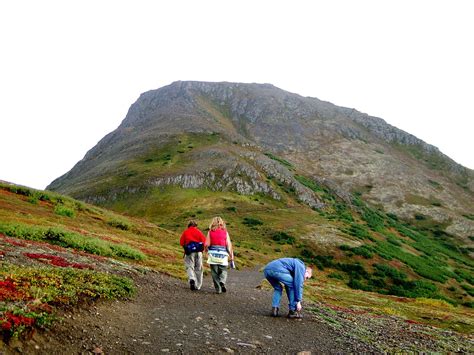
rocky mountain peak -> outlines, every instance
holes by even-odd
[[[324,205],[296,176],[300,176],[324,183],[342,196],[355,191],[363,193],[363,197],[375,204],[380,204],[391,212],[410,219],[419,212],[443,223],[449,220],[451,229],[465,236],[474,235],[474,226],[471,220],[461,216],[471,214],[474,185],[474,173],[458,164],[434,147],[376,117],[314,98],[305,97],[282,90],[270,84],[251,84],[220,82],[177,81],[165,87],[143,93],[131,107],[121,125],[103,139],[68,173],[54,181],[48,188],[88,200],[103,199],[152,187],[169,185],[218,191],[233,191],[243,194],[265,194],[281,200],[289,192],[297,194],[297,200],[317,209]],[[123,176],[113,187],[102,181],[117,181],[109,177],[118,175]]]

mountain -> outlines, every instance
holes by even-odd
[[[262,259],[289,256],[299,257],[352,288],[399,296],[439,298],[453,304],[473,306],[474,262],[472,258],[474,234],[474,186],[473,171],[461,166],[432,146],[386,123],[381,119],[315,99],[302,97],[266,84],[176,82],[168,86],[142,94],[132,106],[120,126],[101,140],[71,171],[51,183],[48,189],[125,214],[143,218],[163,228],[179,233],[190,217],[207,224],[213,216],[220,215],[227,221],[239,258],[244,265],[259,264]]]
[[[458,164],[434,147],[378,118],[313,98],[304,97],[284,91],[268,84],[212,83],[200,82],[176,82],[168,86],[142,94],[131,107],[126,117],[118,128],[106,136],[69,172],[51,183],[47,188],[90,202],[108,205],[123,200],[124,196],[145,194],[156,188],[178,186],[183,188],[230,192],[246,195],[262,194],[281,201],[288,200],[288,190],[296,195],[296,200],[318,210],[324,207],[325,202],[295,176],[303,176],[334,191],[338,196],[349,202],[351,193],[358,193],[365,201],[405,220],[427,226],[435,225],[447,233],[460,238],[465,245],[470,246],[474,235],[474,172]]]
[[[136,327],[129,315],[140,313],[149,325],[161,317],[168,301],[179,299],[184,303],[173,302],[175,324],[167,330],[174,335],[186,317],[199,323],[202,306],[179,314],[193,295],[185,283],[154,274],[154,270],[186,280],[178,238],[190,218],[196,219],[203,232],[216,214],[225,218],[233,244],[239,274],[230,274],[231,284],[245,283],[248,303],[240,303],[234,324],[245,322],[246,316],[264,317],[266,283],[251,287],[243,279],[255,274],[254,269],[278,257],[297,257],[314,267],[314,278],[305,285],[305,310],[316,327],[320,322],[363,339],[372,334],[380,351],[470,351],[473,340],[457,333],[472,334],[474,298],[473,172],[455,163],[434,147],[374,117],[315,99],[292,94],[269,85],[221,83],[180,82],[140,95],[119,127],[101,140],[70,172],[52,182],[45,192],[0,181],[0,300],[3,304],[0,314],[1,333],[13,350],[16,337],[51,327],[56,313],[64,310],[70,326],[66,333],[59,328],[58,339],[76,339],[73,348],[98,350],[96,340],[85,333],[66,310],[105,298],[128,299],[136,291],[141,313],[135,312],[137,303],[105,303],[102,308],[83,313],[93,326],[84,330],[101,329],[114,348],[118,330],[134,350]],[[402,338],[394,342],[391,333],[380,343],[380,338],[390,328]],[[230,288],[227,296],[242,298],[241,288]],[[433,343],[434,330],[418,323],[424,323],[450,330],[438,330]],[[177,345],[174,338],[165,336],[166,349]],[[122,324],[127,332],[110,328],[110,324]],[[153,347],[164,339],[157,334]],[[206,302],[215,303],[214,298],[205,296]],[[162,321],[153,325],[161,329]]]

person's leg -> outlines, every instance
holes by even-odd
[[[282,290],[283,290],[279,279],[276,277],[279,275],[271,270],[265,270],[264,274],[266,278],[272,286],[274,290],[272,298],[272,307],[279,308],[281,298],[282,294]]]
[[[217,293],[221,293],[221,288],[219,282],[219,270],[218,266],[220,265],[215,265],[211,264],[210,266],[211,270],[211,274],[213,281],[213,283]]]
[[[219,277],[220,283],[221,288],[222,292],[226,292],[226,286],[225,286],[227,279],[228,272],[227,271],[227,267],[225,266],[219,265],[220,273]]]
[[[195,253],[191,253],[190,255],[185,255],[184,261],[187,274],[191,289],[194,290],[195,288],[196,280],[196,276],[194,270],[195,259],[194,256]]]
[[[296,311],[296,303],[294,295],[294,288],[289,286],[285,284],[285,290],[288,298],[289,306],[289,310],[292,311]]]
[[[284,285],[288,299],[289,306],[289,310],[295,310],[296,308],[296,303],[294,297],[293,282],[293,278],[290,274],[286,273],[278,272],[273,271],[273,275],[272,276]],[[281,296],[281,292],[283,291],[280,291],[280,298]]]
[[[196,278],[196,287],[199,291],[202,285],[203,269],[203,259],[202,252],[197,252],[199,253],[194,253],[196,254],[195,259],[194,270]]]

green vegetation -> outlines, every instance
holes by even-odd
[[[260,220],[255,218],[249,217],[244,217],[242,222],[243,224],[248,226],[251,227],[263,225],[263,222]]]
[[[356,223],[351,223],[348,229],[341,230],[352,236],[354,236],[360,239],[372,239],[370,232],[366,226]]]
[[[320,210],[313,210],[299,203],[293,187],[281,185],[279,190],[275,178],[270,182],[282,196],[282,201],[277,201],[265,195],[249,196],[205,189],[183,189],[176,186],[161,186],[138,191],[132,195],[125,193],[103,204],[115,210],[146,219],[148,223],[101,210],[59,195],[49,193],[41,194],[25,188],[18,188],[15,193],[21,198],[19,213],[8,215],[0,210],[0,232],[13,237],[44,242],[142,265],[179,277],[185,277],[180,257],[181,251],[177,242],[189,218],[196,218],[202,230],[218,214],[226,220],[240,267],[262,265],[275,257],[288,256],[298,257],[320,269],[317,278],[327,288],[340,287],[340,292],[331,296],[342,303],[356,295],[369,296],[359,292],[353,292],[347,287],[379,293],[367,295],[380,301],[386,294],[412,298],[425,297],[470,307],[472,303],[474,265],[464,249],[458,247],[444,231],[446,226],[437,224],[427,217],[407,222],[367,204],[356,194],[351,201],[343,200],[327,186],[301,174],[288,161],[266,154],[272,159],[292,170],[297,181],[313,191],[326,206]],[[173,174],[194,163],[192,156],[208,145],[220,144],[220,135],[196,135],[188,134],[151,149],[147,154],[125,164],[112,182],[103,185],[104,191],[111,186],[130,186],[163,172]],[[431,197],[423,200],[418,196],[412,196],[421,203],[436,206],[437,201]],[[323,242],[334,237],[337,244],[348,243],[337,249]],[[73,215],[57,212],[61,208],[72,211]],[[30,225],[31,216],[35,216],[35,226]],[[3,189],[10,191],[17,189],[10,186]]]
[[[9,224],[0,222],[0,232],[6,235],[28,240],[42,241],[61,246],[67,248],[71,248],[102,256],[108,256],[121,257],[136,260],[145,260],[145,254],[125,244],[118,244],[68,231],[61,228],[50,228],[39,226],[34,226],[23,224]]]
[[[292,236],[284,232],[276,232],[271,238],[279,244],[288,244],[292,245],[295,243],[296,239]]]
[[[272,154],[267,152],[267,153],[264,154],[271,159],[274,160],[278,162],[286,167],[291,170],[294,170],[294,166],[289,162]]]
[[[334,196],[330,191],[328,188],[317,183],[313,180],[301,175],[294,175],[295,179],[303,185],[309,188],[310,189],[325,202],[328,203],[332,203],[336,200]]]
[[[77,270],[69,268],[33,267],[16,266],[8,263],[3,263],[0,267],[0,324],[4,339],[20,336],[22,333],[31,331],[33,327],[45,328],[51,324],[56,318],[53,311],[53,307],[77,304],[80,300],[86,298],[90,299],[105,298],[112,299],[131,296],[136,291],[131,279],[87,270]]]
[[[125,231],[127,231],[132,229],[132,224],[126,220],[122,218],[114,218],[106,222],[111,226]]]
[[[75,216],[75,213],[73,209],[66,207],[62,205],[59,204],[55,206],[54,212],[58,215],[64,216],[72,218]]]

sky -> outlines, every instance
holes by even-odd
[[[377,0],[285,1],[249,0],[151,1],[89,0],[73,1],[1,1],[0,11],[0,179],[40,189],[70,170],[99,140],[119,126],[130,106],[143,92],[161,87],[178,80],[216,81],[270,83],[282,89],[305,96],[314,97],[376,116],[436,147],[462,165],[474,170],[474,20],[474,0],[406,0],[390,1]]]

